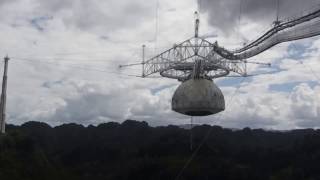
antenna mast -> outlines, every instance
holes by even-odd
[[[4,70],[2,86],[2,90],[0,104],[0,133],[5,133],[6,114],[6,99],[7,81],[7,76],[8,66],[8,62],[10,58],[7,55],[4,59],[5,63],[4,64]]]
[[[200,20],[199,19],[199,15],[197,11],[193,14],[195,14],[195,38],[198,38],[199,28]]]

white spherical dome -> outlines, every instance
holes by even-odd
[[[225,109],[225,104],[224,97],[221,91],[211,80],[203,79],[191,79],[184,82],[178,87],[173,96],[172,101],[172,110],[186,115],[193,116],[205,116],[215,114],[220,112]]]

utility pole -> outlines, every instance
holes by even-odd
[[[8,62],[10,58],[7,55],[4,59],[4,71],[2,85],[2,89],[0,103],[0,133],[5,133],[6,114],[6,99],[7,81],[8,63]]]

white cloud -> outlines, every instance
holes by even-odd
[[[319,120],[320,114],[320,86],[315,86],[317,87],[312,88],[306,84],[302,84],[294,88],[293,92],[290,96],[291,103],[291,107],[292,111],[290,115],[291,118],[296,121],[298,126],[305,127],[320,127],[320,118]]]
[[[31,120],[44,121],[54,125],[62,123],[73,122],[85,124],[95,124],[108,121],[122,121],[128,118],[147,121],[152,125],[184,124],[189,122],[190,118],[171,111],[171,97],[179,82],[168,79],[143,79],[125,76],[125,74],[141,75],[141,68],[131,68],[123,70],[118,70],[117,65],[141,61],[141,45],[146,44],[148,57],[176,43],[193,36],[193,13],[196,8],[196,1],[192,0],[182,1],[172,1],[168,0],[160,1],[159,12],[159,33],[155,37],[155,5],[156,1],[95,1],[75,0],[70,1],[28,0],[0,1],[0,56],[4,57],[7,53],[12,57],[9,66],[8,97],[8,122],[18,124]],[[277,73],[253,77],[242,83],[239,93],[235,96],[232,102],[228,101],[238,85],[236,81],[230,85],[222,87],[227,102],[226,111],[218,122],[218,115],[201,118],[196,118],[196,122],[217,124],[229,127],[249,127],[283,129],[305,127],[318,127],[319,105],[319,85],[308,85],[310,81],[317,81],[310,68],[317,74],[320,70],[320,65],[318,60],[320,41],[316,38],[297,42],[303,45],[305,51],[301,52],[290,49],[290,43],[279,45],[252,59],[259,61],[272,62],[275,70],[282,70]],[[200,35],[219,35],[216,39],[212,38],[209,40],[219,40],[219,44],[232,47],[237,45],[245,39],[252,39],[271,22],[264,20],[258,21],[258,16],[252,22],[251,13],[245,14],[241,22],[240,39],[237,34],[227,35],[223,33],[220,26],[212,26],[212,12],[207,9],[201,16]],[[282,85],[290,82],[295,83],[293,89],[282,92],[270,90],[271,85]],[[303,65],[291,56],[303,53]],[[253,65],[249,67],[252,73],[262,71],[261,67]],[[224,16],[214,16],[217,20],[222,21]],[[237,7],[233,5],[224,7],[233,10]],[[116,75],[123,72],[122,76]],[[153,49],[158,46],[158,50]]]

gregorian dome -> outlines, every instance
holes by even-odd
[[[225,104],[224,97],[220,89],[215,85],[213,81],[207,79],[201,78],[199,79],[190,79],[184,82],[178,87],[173,96],[172,101],[172,110],[177,112],[183,114],[191,116],[205,116],[215,114],[225,110]]]

